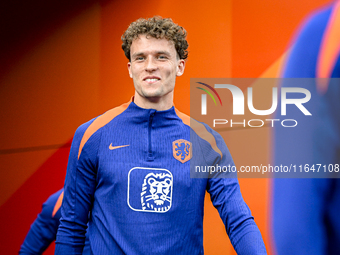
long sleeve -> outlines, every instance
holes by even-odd
[[[248,247],[252,254],[262,254],[253,252],[254,241],[261,239],[259,232],[255,227],[251,227],[254,221],[240,194],[237,180],[231,180],[227,183],[223,180],[211,180],[209,184],[205,173],[191,179],[191,166],[211,166],[217,163],[228,163],[232,159],[226,147],[221,146],[219,138],[217,144],[225,153],[226,162],[220,160],[215,144],[212,151],[211,143],[215,141],[213,135],[200,124],[192,129],[188,124],[189,117],[180,114],[181,119],[174,108],[159,112],[153,109],[142,109],[132,102],[112,109],[95,119],[91,124],[87,123],[77,130],[72,145],[65,184],[65,193],[61,211],[62,215],[56,243],[56,254],[81,254],[83,251],[86,226],[89,211],[91,211],[88,234],[91,252],[95,254],[150,254],[150,250],[158,254],[203,254],[203,225],[204,199],[207,188],[212,195],[213,201],[220,213],[237,251],[241,254],[246,254]],[[233,203],[245,211],[237,210],[226,208]],[[251,235],[253,243],[248,239]],[[202,144],[195,144],[198,140]],[[225,184],[226,188],[220,188]],[[204,151],[200,150],[203,145]],[[221,199],[223,204],[219,205]]]
[[[208,180],[208,185],[207,189],[211,196],[212,203],[216,207],[225,226],[228,235],[234,248],[239,255],[246,254],[259,254],[267,254],[265,246],[260,232],[248,207],[242,197],[236,173],[231,173],[224,174],[211,176],[213,177]],[[216,162],[220,166],[234,166],[234,163],[225,142],[219,134],[215,133],[216,144],[222,153],[222,157],[212,151],[209,153],[205,153],[208,162]]]
[[[76,132],[73,140],[70,153],[64,190],[64,198],[61,210],[61,217],[56,242],[56,249],[55,254],[81,254],[84,246],[86,229],[87,229],[88,215],[92,204],[94,191],[96,183],[96,167],[97,147],[100,137],[99,133],[92,135],[90,139],[86,141],[85,145],[80,150],[80,145],[87,127],[92,123],[93,120],[79,127]]]
[[[273,202],[273,230],[277,254],[305,255],[310,254],[320,255],[329,254],[339,254],[339,236],[338,231],[340,223],[336,215],[339,211],[339,179],[331,179],[323,177],[332,177],[331,175],[316,173],[311,173],[310,178],[274,179]],[[338,98],[340,94],[339,83],[332,80],[329,85],[328,91],[323,95],[317,90],[317,82],[301,82],[300,86],[309,90],[312,96],[308,108],[312,114],[309,118],[299,115],[299,111],[290,110],[288,118],[298,120],[299,125],[295,128],[290,130],[280,127],[275,127],[274,152],[274,165],[289,164],[300,166],[318,164],[326,165],[339,163],[339,128],[338,111],[340,107]],[[317,68],[325,32],[329,23],[333,8],[330,6],[311,15],[302,27],[295,39],[283,73],[283,78],[317,78]],[[339,77],[340,63],[339,56],[332,70],[330,78]],[[313,178],[320,175],[323,179]],[[301,79],[301,81],[308,81],[308,79]],[[282,86],[289,86],[285,82]]]
[[[50,196],[44,204],[43,203],[42,210],[38,216],[31,226],[29,231],[20,249],[19,254],[26,255],[30,254],[35,255],[42,254],[55,239],[57,230],[59,225],[60,211],[60,207],[58,207],[57,202],[62,194],[63,189]]]

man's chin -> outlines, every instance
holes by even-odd
[[[143,96],[148,99],[153,100],[159,100],[163,95],[163,94],[157,91],[145,91],[147,92],[143,92]]]
[[[152,102],[157,102],[163,97],[157,94],[155,95],[149,95],[145,96],[146,99]]]

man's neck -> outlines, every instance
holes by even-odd
[[[173,105],[173,97],[172,95],[168,95],[164,97],[156,98],[147,98],[139,96],[136,91],[134,98],[134,103],[138,106],[145,109],[154,109],[158,111],[162,111],[170,109]]]

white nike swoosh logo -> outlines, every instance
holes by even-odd
[[[112,146],[112,142],[109,147],[110,150],[112,150],[125,147],[129,146],[131,145],[124,145],[116,146]]]

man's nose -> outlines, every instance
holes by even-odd
[[[149,72],[151,72],[157,69],[157,66],[153,58],[147,58],[145,66],[145,70]]]

